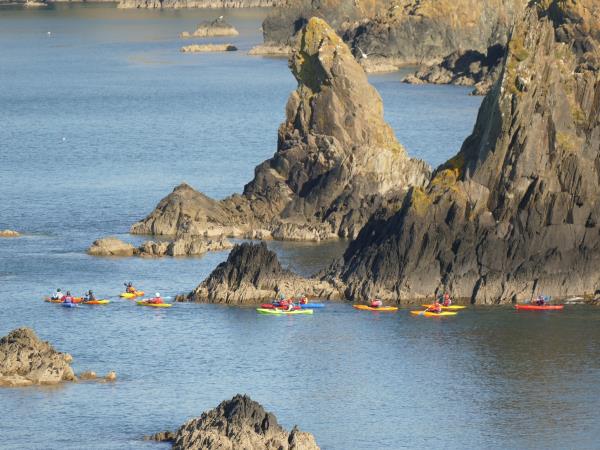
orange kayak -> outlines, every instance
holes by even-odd
[[[564,305],[540,305],[520,304],[516,304],[514,309],[521,310],[533,310],[537,311],[542,310],[560,310],[564,309]]]

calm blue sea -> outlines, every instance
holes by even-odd
[[[252,178],[254,167],[276,151],[277,127],[284,117],[284,104],[296,84],[283,59],[247,57],[246,51],[261,41],[260,24],[267,11],[119,11],[112,5],[59,5],[33,11],[8,6],[0,9],[0,227],[24,231],[22,239],[0,240],[0,336],[19,326],[32,326],[40,336],[74,357],[75,370],[116,371],[120,379],[114,384],[72,384],[54,388],[0,390],[0,449],[160,449],[168,446],[141,441],[143,435],[175,427],[239,392],[248,394],[275,414],[287,428],[295,424],[313,433],[324,450],[361,450],[419,448],[598,448],[596,414],[600,406],[600,324],[595,310],[583,307],[556,314],[517,313],[505,308],[473,308],[446,322],[410,317],[406,309],[391,315],[364,314],[345,304],[333,304],[311,317],[262,317],[251,309],[180,303],[165,311],[148,310],[116,299],[109,307],[66,309],[40,300],[58,286],[78,294],[90,288],[100,295],[115,297],[126,280],[148,291],[171,295],[192,290],[227,255],[223,251],[189,259],[105,259],[88,257],[83,251],[97,238],[112,234],[137,243],[127,232],[131,224],[144,216],[182,180],[218,199],[238,191]],[[371,77],[384,100],[386,116],[410,154],[437,165],[455,153],[472,128],[481,99],[468,96],[468,89],[444,86],[412,86],[401,84],[402,73]],[[242,32],[231,40],[241,52],[209,55],[181,54],[178,33],[222,14]],[[305,274],[318,270],[343,252],[346,243],[297,244],[270,242],[285,264]]]

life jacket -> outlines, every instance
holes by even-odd
[[[73,297],[71,296],[64,296],[63,299],[64,302],[67,303],[73,303]]]

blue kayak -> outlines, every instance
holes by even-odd
[[[324,308],[326,305],[322,303],[309,303],[305,304],[301,304],[300,307],[303,309],[307,309]]]
[[[61,303],[61,306],[69,308],[73,308],[78,306],[77,304],[73,303],[63,303],[65,302]]]

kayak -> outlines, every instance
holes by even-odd
[[[46,302],[53,303],[63,303],[63,300],[53,299],[46,297],[45,300]],[[73,303],[81,303],[83,299],[82,297],[73,297]]]
[[[110,303],[110,300],[104,299],[100,299],[102,300],[94,300],[86,302],[83,302],[80,304],[85,305],[105,305]]]
[[[78,304],[74,303],[63,303],[65,302],[61,303],[61,306],[69,308],[73,308],[78,306]]]
[[[384,306],[375,308],[367,305],[353,305],[354,308],[360,310],[376,311],[387,312],[394,312],[398,310],[398,307]]]
[[[285,311],[277,309],[257,308],[256,310],[259,314],[276,315],[302,315],[313,314],[313,309],[301,309],[289,311]]]
[[[448,306],[442,306],[442,310],[453,311],[461,310],[467,308],[467,306],[457,305],[452,305]],[[434,305],[423,304],[425,305],[421,305],[426,308],[429,308]]]
[[[305,304],[300,304],[300,308],[305,309],[311,309],[320,308],[324,308],[326,305],[322,303],[307,303]]]
[[[269,303],[265,304],[261,304],[260,307],[263,309],[279,309],[288,308],[286,307],[282,307],[277,304],[274,304]],[[297,310],[302,308],[299,306],[295,306],[294,309]]]
[[[137,291],[134,293],[129,293],[125,292],[120,294],[121,299],[122,298],[129,299],[133,299],[137,297],[140,297],[144,295],[144,292],[142,291]]]
[[[167,308],[172,306],[172,304],[166,303],[150,303],[146,301],[137,301],[136,303],[141,306],[146,306],[158,308]]]
[[[560,310],[564,309],[564,305],[545,305],[541,306],[541,305],[519,304],[515,304],[515,309],[520,310]]]
[[[446,312],[437,313],[425,311],[418,311],[414,310],[416,311],[409,311],[414,315],[418,316],[431,317],[442,317],[453,316],[457,315],[457,312],[450,312],[446,311]]]

